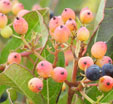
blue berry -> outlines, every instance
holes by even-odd
[[[50,11],[50,19],[53,18],[54,14],[53,11]]]
[[[99,66],[95,65],[93,65],[91,66],[86,69],[86,73],[85,73],[87,78],[92,81],[94,81],[98,80],[101,76],[102,70]]]
[[[8,96],[6,92],[5,92],[1,95],[0,99],[0,103],[1,103],[7,100]]]
[[[102,68],[102,76],[108,75],[109,76],[113,77],[113,65],[111,64],[104,64]]]

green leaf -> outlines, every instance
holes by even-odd
[[[18,96],[17,95],[17,94],[16,90],[11,88],[8,88],[7,91],[9,99],[13,102],[14,100],[15,102]]]
[[[86,91],[86,92],[88,96],[94,100],[95,102],[97,99],[97,97],[102,95],[103,93],[104,95],[104,96],[101,100],[100,102],[105,103],[107,103],[113,100],[113,90],[110,91],[106,93],[102,92],[98,90],[97,86],[95,86],[90,88]],[[90,104],[86,99],[85,102],[86,104]]]
[[[86,91],[86,93],[89,97],[95,101],[96,101],[98,96],[103,94],[98,90],[97,86],[95,86],[90,88]],[[90,104],[90,102],[88,102],[85,98],[85,103],[88,104]]]
[[[46,25],[45,26],[44,22],[42,15],[43,16],[45,17],[48,13],[48,9],[43,9],[43,11],[39,13],[38,11],[33,11],[25,15],[24,17],[28,23],[29,27],[28,31],[25,38],[26,38],[27,41],[32,40],[30,39],[34,36],[32,36],[32,32],[39,32],[37,33],[41,34],[41,41],[40,45],[44,46],[48,38],[48,31]],[[0,55],[0,64],[3,63],[5,63],[7,59],[8,55],[9,54],[11,50],[16,50],[14,49],[21,48],[19,47],[23,44],[22,40],[12,37],[11,41],[10,39],[9,41],[6,45],[4,49],[2,51]]]
[[[5,85],[0,85],[0,97],[7,88],[7,86]]]
[[[112,91],[108,91],[110,92],[104,94],[104,96],[101,101],[102,102],[108,102],[113,101],[113,89]]]
[[[23,67],[19,65],[15,64],[10,65],[3,73],[0,73],[0,85],[6,85],[11,87],[18,91],[20,91],[29,99],[30,99],[36,104],[41,103],[39,104],[44,104],[44,102],[40,94],[36,94],[29,90],[28,85],[28,81],[33,77],[31,73]]]
[[[58,104],[66,104],[67,102],[68,96],[68,92],[64,92],[66,93],[62,94],[62,96],[60,96],[60,98],[58,102]]]
[[[47,96],[47,80],[44,80],[44,87],[42,93],[44,97],[47,101],[48,98],[49,100],[49,104],[55,104],[56,102],[57,97],[61,88],[62,83],[58,83],[54,81],[52,80],[54,79],[48,79],[48,84],[49,82],[48,86],[49,88],[48,92],[49,90],[49,98]]]
[[[88,51],[87,49],[88,53],[90,53],[91,48],[95,41],[96,41],[97,37],[98,31],[97,34],[95,32],[98,30],[99,26],[102,22],[104,18],[105,2],[106,3],[105,1],[107,0],[101,0],[97,13],[95,19],[94,26],[94,30],[92,35],[93,37],[88,47]]]
[[[96,17],[96,21],[95,26],[96,24],[95,28],[96,27],[100,24],[98,31],[95,36],[93,40],[96,40],[92,42],[101,41],[105,41],[106,42],[108,47],[107,54],[105,54],[111,56],[113,52],[113,48],[110,47],[113,47],[113,40],[112,42],[113,38],[113,4],[112,6],[113,2],[112,0],[101,0],[101,3]],[[105,5],[106,2],[106,7]],[[104,15],[104,20],[103,18]],[[103,11],[104,9],[104,13]],[[102,24],[101,22],[102,20]]]

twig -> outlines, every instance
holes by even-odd
[[[96,101],[94,101],[90,98],[82,91],[80,91],[81,95],[86,99],[92,104],[96,103],[94,102]]]
[[[39,53],[34,50],[33,52],[37,57],[38,58],[41,60],[47,60],[39,54]]]
[[[47,84],[47,104],[49,104],[49,86],[48,79],[46,80]]]
[[[58,48],[58,44],[56,44],[55,49],[54,55],[55,55],[54,61],[53,64],[53,68],[55,68],[58,60],[58,52],[59,54]]]
[[[98,86],[98,84],[97,83],[93,83],[91,84],[87,84],[88,87],[94,86]]]
[[[27,41],[26,41],[24,37],[26,35],[23,34],[22,36],[21,34],[21,38],[25,45],[30,49],[31,49],[31,47]]]

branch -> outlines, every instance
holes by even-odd
[[[78,67],[78,59],[74,59],[74,66],[72,76],[72,82],[76,82],[76,79]]]

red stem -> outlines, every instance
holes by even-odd
[[[77,71],[78,67],[78,59],[75,59],[74,62],[74,66],[72,76],[72,82],[76,82]]]

